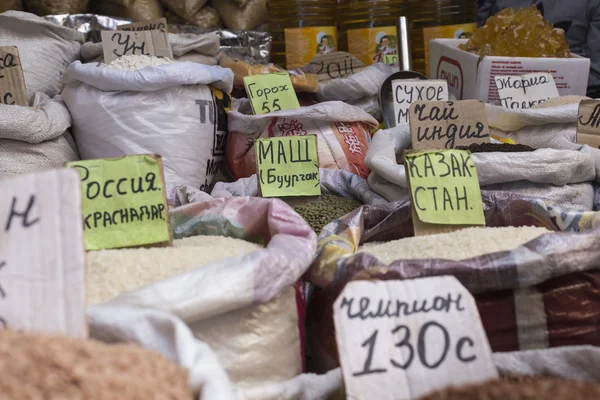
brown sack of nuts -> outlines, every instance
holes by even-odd
[[[23,0],[0,0],[0,13],[2,13],[9,10],[15,10],[20,11],[24,10],[24,5]]]
[[[166,10],[165,15],[169,24],[180,25],[192,25],[207,29],[218,29],[221,25],[221,21],[219,15],[215,9],[209,6],[204,6],[195,14],[184,18],[169,10]]]
[[[173,12],[184,19],[190,16],[192,16],[198,13],[202,7],[206,4],[207,0],[161,0],[162,4],[169,10]]]
[[[162,8],[159,0],[98,0],[90,2],[91,10],[93,13],[127,19],[135,21],[150,20],[162,18],[163,16]]]
[[[193,394],[188,382],[188,371],[159,354],[131,344],[122,344],[108,345],[94,340],[74,339],[62,336],[51,336],[43,334],[22,334],[7,330],[0,330],[0,392],[3,400],[43,399],[64,399],[127,400],[150,399],[193,400]]]
[[[25,0],[25,5],[29,11],[40,16],[60,14],[77,14],[86,12],[88,5],[88,0]]]
[[[243,7],[239,7],[233,0],[219,0],[212,3],[223,20],[225,27],[231,30],[255,30],[265,22],[268,20],[267,0],[249,0],[247,4]]]

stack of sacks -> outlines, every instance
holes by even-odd
[[[221,17],[226,28],[230,30],[243,30],[247,31],[256,30],[262,30],[263,26],[268,20],[267,0],[219,0],[213,1],[213,5]]]
[[[220,40],[216,33],[210,33],[198,35],[194,34],[176,34],[170,33],[168,36],[169,44],[173,53],[174,60],[180,62],[188,61],[211,66],[217,65],[218,58],[220,54]],[[104,62],[102,43],[98,43],[86,42],[81,49],[81,55],[84,62]]]
[[[94,0],[89,3],[91,13],[117,17],[134,21],[138,21],[158,19],[163,17],[163,11],[159,0]]]
[[[77,31],[52,24],[32,14],[14,11],[0,14],[0,46],[14,45],[18,47],[26,85],[29,107],[13,105],[0,105],[0,176],[34,172],[61,167],[67,162],[78,160],[77,150],[68,130],[71,125],[71,118],[68,110],[60,99],[51,99],[62,90],[61,74],[71,62],[79,58],[81,45],[84,40],[84,35]]]
[[[307,224],[285,203],[277,199],[236,198],[215,200],[179,207],[170,211],[171,227],[176,246],[171,248],[109,250],[88,253],[88,303],[104,306],[119,307],[130,306],[169,313],[183,319],[198,340],[205,342],[213,349],[237,389],[251,390],[266,385],[275,385],[292,379],[303,371],[303,300],[296,283],[310,265],[316,246],[316,236]],[[162,329],[162,335],[173,335],[169,329]]]
[[[208,0],[160,0],[165,8],[165,15],[169,24],[195,25],[201,28],[210,29],[218,29],[221,25],[219,15],[217,11],[212,7],[206,4]]]
[[[547,199],[565,207],[587,210],[593,210],[594,189],[591,182],[596,180],[595,159],[591,152],[574,150],[557,150],[549,148],[542,148],[532,152],[512,153],[495,152],[474,153],[473,157],[482,189],[508,191]],[[400,126],[392,129],[378,131],[374,136],[364,163],[372,170],[368,180],[371,189],[391,201],[403,200],[409,197],[408,187],[404,165],[397,162],[402,159],[404,150],[410,149],[411,139],[409,126]]]

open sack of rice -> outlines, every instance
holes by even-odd
[[[80,48],[85,39],[84,34],[73,29],[56,25],[33,14],[17,11],[8,11],[0,15],[0,46],[14,46],[18,47],[30,104],[33,100],[34,93],[41,92],[53,97],[59,93],[62,87],[61,80],[61,74],[72,62],[80,58]]]
[[[343,218],[326,226],[320,236],[316,257],[306,277],[317,287],[309,301],[307,331],[311,352],[321,369],[328,370],[338,365],[331,306],[346,283],[354,279],[406,279],[442,275],[454,275],[475,297],[481,318],[493,351],[508,351],[584,344],[599,345],[598,302],[597,289],[600,282],[600,214],[566,209],[551,205],[544,201],[507,192],[483,191],[482,196],[487,227],[468,229],[448,234],[414,237],[409,201],[362,207]]]
[[[593,210],[594,189],[592,183],[598,179],[595,166],[596,160],[592,152],[581,150],[559,150],[551,148],[529,149],[525,151],[514,152],[509,144],[486,144],[482,153],[473,148],[473,159],[482,189],[507,191],[530,196],[544,198],[561,206],[586,210]],[[407,199],[409,195],[404,165],[399,163],[403,156],[404,151],[410,148],[411,142],[410,132],[408,126],[401,126],[391,129],[377,131],[373,138],[364,161],[372,172],[368,179],[369,184],[373,190],[390,201]],[[519,149],[526,147],[520,144]]]
[[[182,62],[187,61],[212,66],[217,65],[218,57],[220,53],[220,39],[216,33],[196,34],[183,34],[168,33],[168,41],[174,56],[174,61]],[[95,43],[87,42],[81,48],[81,55],[84,62],[104,62],[102,42]]]
[[[68,109],[59,99],[51,99],[43,93],[35,93],[30,107],[14,105],[0,105],[0,177],[63,167],[65,163],[78,160],[77,152],[72,138],[68,130],[71,125],[71,119]]]
[[[162,248],[109,250],[88,253],[88,304],[114,307],[131,306],[167,312],[182,319],[189,327],[197,339],[208,344],[215,352],[235,386],[246,389],[288,381],[302,372],[302,340],[303,300],[295,285],[309,266],[316,247],[316,235],[291,207],[278,199],[235,198],[196,203],[172,209],[170,215],[174,246]]]
[[[208,192],[220,169],[225,149],[227,126],[225,106],[227,95],[232,89],[233,75],[230,70],[188,62],[174,62],[156,57],[144,56],[126,56],[117,59],[110,65],[75,62],[64,73],[65,86],[62,96],[71,113],[73,120],[73,133],[82,159],[95,159],[147,153],[162,154],[167,185],[187,184]]]
[[[261,115],[249,115],[234,109],[228,112],[228,123],[229,133],[226,150],[226,165],[229,172],[236,180],[256,174],[255,140],[270,137],[316,135],[320,167],[325,168],[346,170],[364,178],[368,177],[368,170],[364,163],[364,158],[368,149],[372,131],[377,127],[378,123],[374,118],[360,108],[336,101],[322,103],[297,109],[283,110]]]

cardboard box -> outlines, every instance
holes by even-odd
[[[475,99],[494,104],[500,104],[498,95],[493,76],[500,75],[521,75],[534,72],[551,72],[555,80],[558,91],[561,96],[570,95],[586,95],[590,64],[590,60],[573,54],[571,58],[543,58],[507,57],[487,56],[482,59],[477,55],[459,49],[458,45],[467,41],[459,39],[433,39],[430,44],[430,70],[429,77],[433,79],[444,79],[448,81],[448,91],[459,99]]]

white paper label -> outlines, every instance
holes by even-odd
[[[85,262],[79,174],[72,169],[59,169],[36,174],[24,175],[0,180],[0,267],[0,327],[31,332],[42,332],[62,334],[77,337],[87,337]]]
[[[396,121],[396,126],[405,125],[409,124],[409,115],[408,111],[412,103],[416,101],[448,101],[448,85],[446,80],[394,80],[392,84],[394,104],[394,110]]]
[[[375,399],[404,400],[415,399],[433,391],[452,385],[460,386],[465,384],[482,382],[499,377],[492,361],[491,352],[473,297],[454,277],[446,276],[402,281],[357,281],[349,283],[334,304],[334,317],[338,350],[348,399],[366,400]]]
[[[552,74],[548,73],[531,73],[520,76],[495,76],[494,78],[502,106],[509,109],[528,109],[538,104],[540,104],[551,98],[560,97]]]

